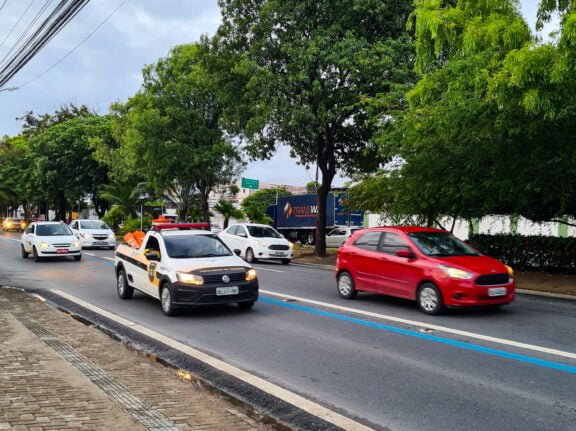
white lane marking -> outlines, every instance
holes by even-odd
[[[8,240],[10,241],[21,242],[21,240],[19,239],[10,238],[2,236],[0,236],[0,239]]]
[[[298,301],[323,307],[384,320],[430,329],[490,342],[539,352],[572,359],[576,359],[576,353],[573,353],[514,341],[475,333],[451,328],[392,316],[341,306],[294,296],[261,289],[260,293]]]
[[[319,269],[326,270],[335,271],[335,267],[333,266],[328,265],[312,264],[300,264],[292,262],[289,264],[292,266],[303,267]]]
[[[269,382],[200,351],[140,325],[109,312],[59,290],[55,289],[51,291],[90,310],[106,317],[167,345],[247,383],[305,411],[343,429],[353,431],[372,431],[372,429],[340,414]]]
[[[89,256],[96,256],[96,254],[92,253],[85,252],[83,253]]]
[[[285,273],[285,271],[277,270],[266,268],[265,268],[254,266],[255,269],[260,270],[272,272],[281,273]]]
[[[101,259],[103,259],[112,261],[116,260],[114,258],[106,257],[101,257]]]

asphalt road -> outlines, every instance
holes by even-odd
[[[520,296],[513,305],[499,309],[456,311],[437,317],[423,315],[412,302],[369,294],[360,294],[356,300],[346,301],[337,296],[333,273],[324,269],[269,263],[257,263],[262,298],[250,312],[242,312],[233,306],[187,311],[173,318],[164,317],[158,302],[139,293],[130,301],[120,301],[116,294],[111,250],[86,250],[82,261],[64,260],[35,263],[32,259],[21,259],[17,233],[7,233],[0,237],[0,284],[25,288],[58,289],[210,354],[351,417],[358,418],[376,428],[398,430],[576,430],[576,301]]]

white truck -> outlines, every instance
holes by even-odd
[[[164,315],[173,316],[178,308],[195,306],[236,303],[240,309],[250,309],[258,299],[258,281],[256,271],[252,266],[236,255],[238,251],[232,251],[214,234],[208,230],[209,224],[158,224],[142,238],[143,234],[132,235],[127,238],[133,245],[123,244],[118,246],[115,255],[115,268],[118,296],[125,301],[133,296],[135,289],[160,300]]]

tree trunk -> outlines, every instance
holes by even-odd
[[[335,165],[335,157],[333,149],[333,131],[328,127],[326,136],[321,135],[317,137],[317,161],[318,167],[322,173],[322,181],[318,191],[317,199],[318,213],[316,225],[316,239],[314,255],[321,257],[326,257],[326,216],[327,212],[326,203],[328,195],[331,189],[331,184],[336,172]]]
[[[202,182],[198,188],[200,192],[200,200],[203,219],[203,222],[210,223],[210,216],[208,196],[210,192],[209,188]]]
[[[229,222],[229,217],[225,217],[224,220],[223,229],[227,229]]]
[[[56,217],[57,220],[65,221],[66,217],[66,200],[63,191],[59,191],[58,194],[58,213]]]

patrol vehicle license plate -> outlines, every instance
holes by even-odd
[[[505,296],[507,293],[507,289],[505,288],[489,288],[488,291],[488,296],[493,297],[501,296]]]
[[[216,295],[218,296],[222,296],[238,294],[239,290],[238,286],[230,286],[228,287],[222,287],[216,288]]]
[[[64,254],[68,253],[68,249],[58,249],[56,250],[57,254]]]

